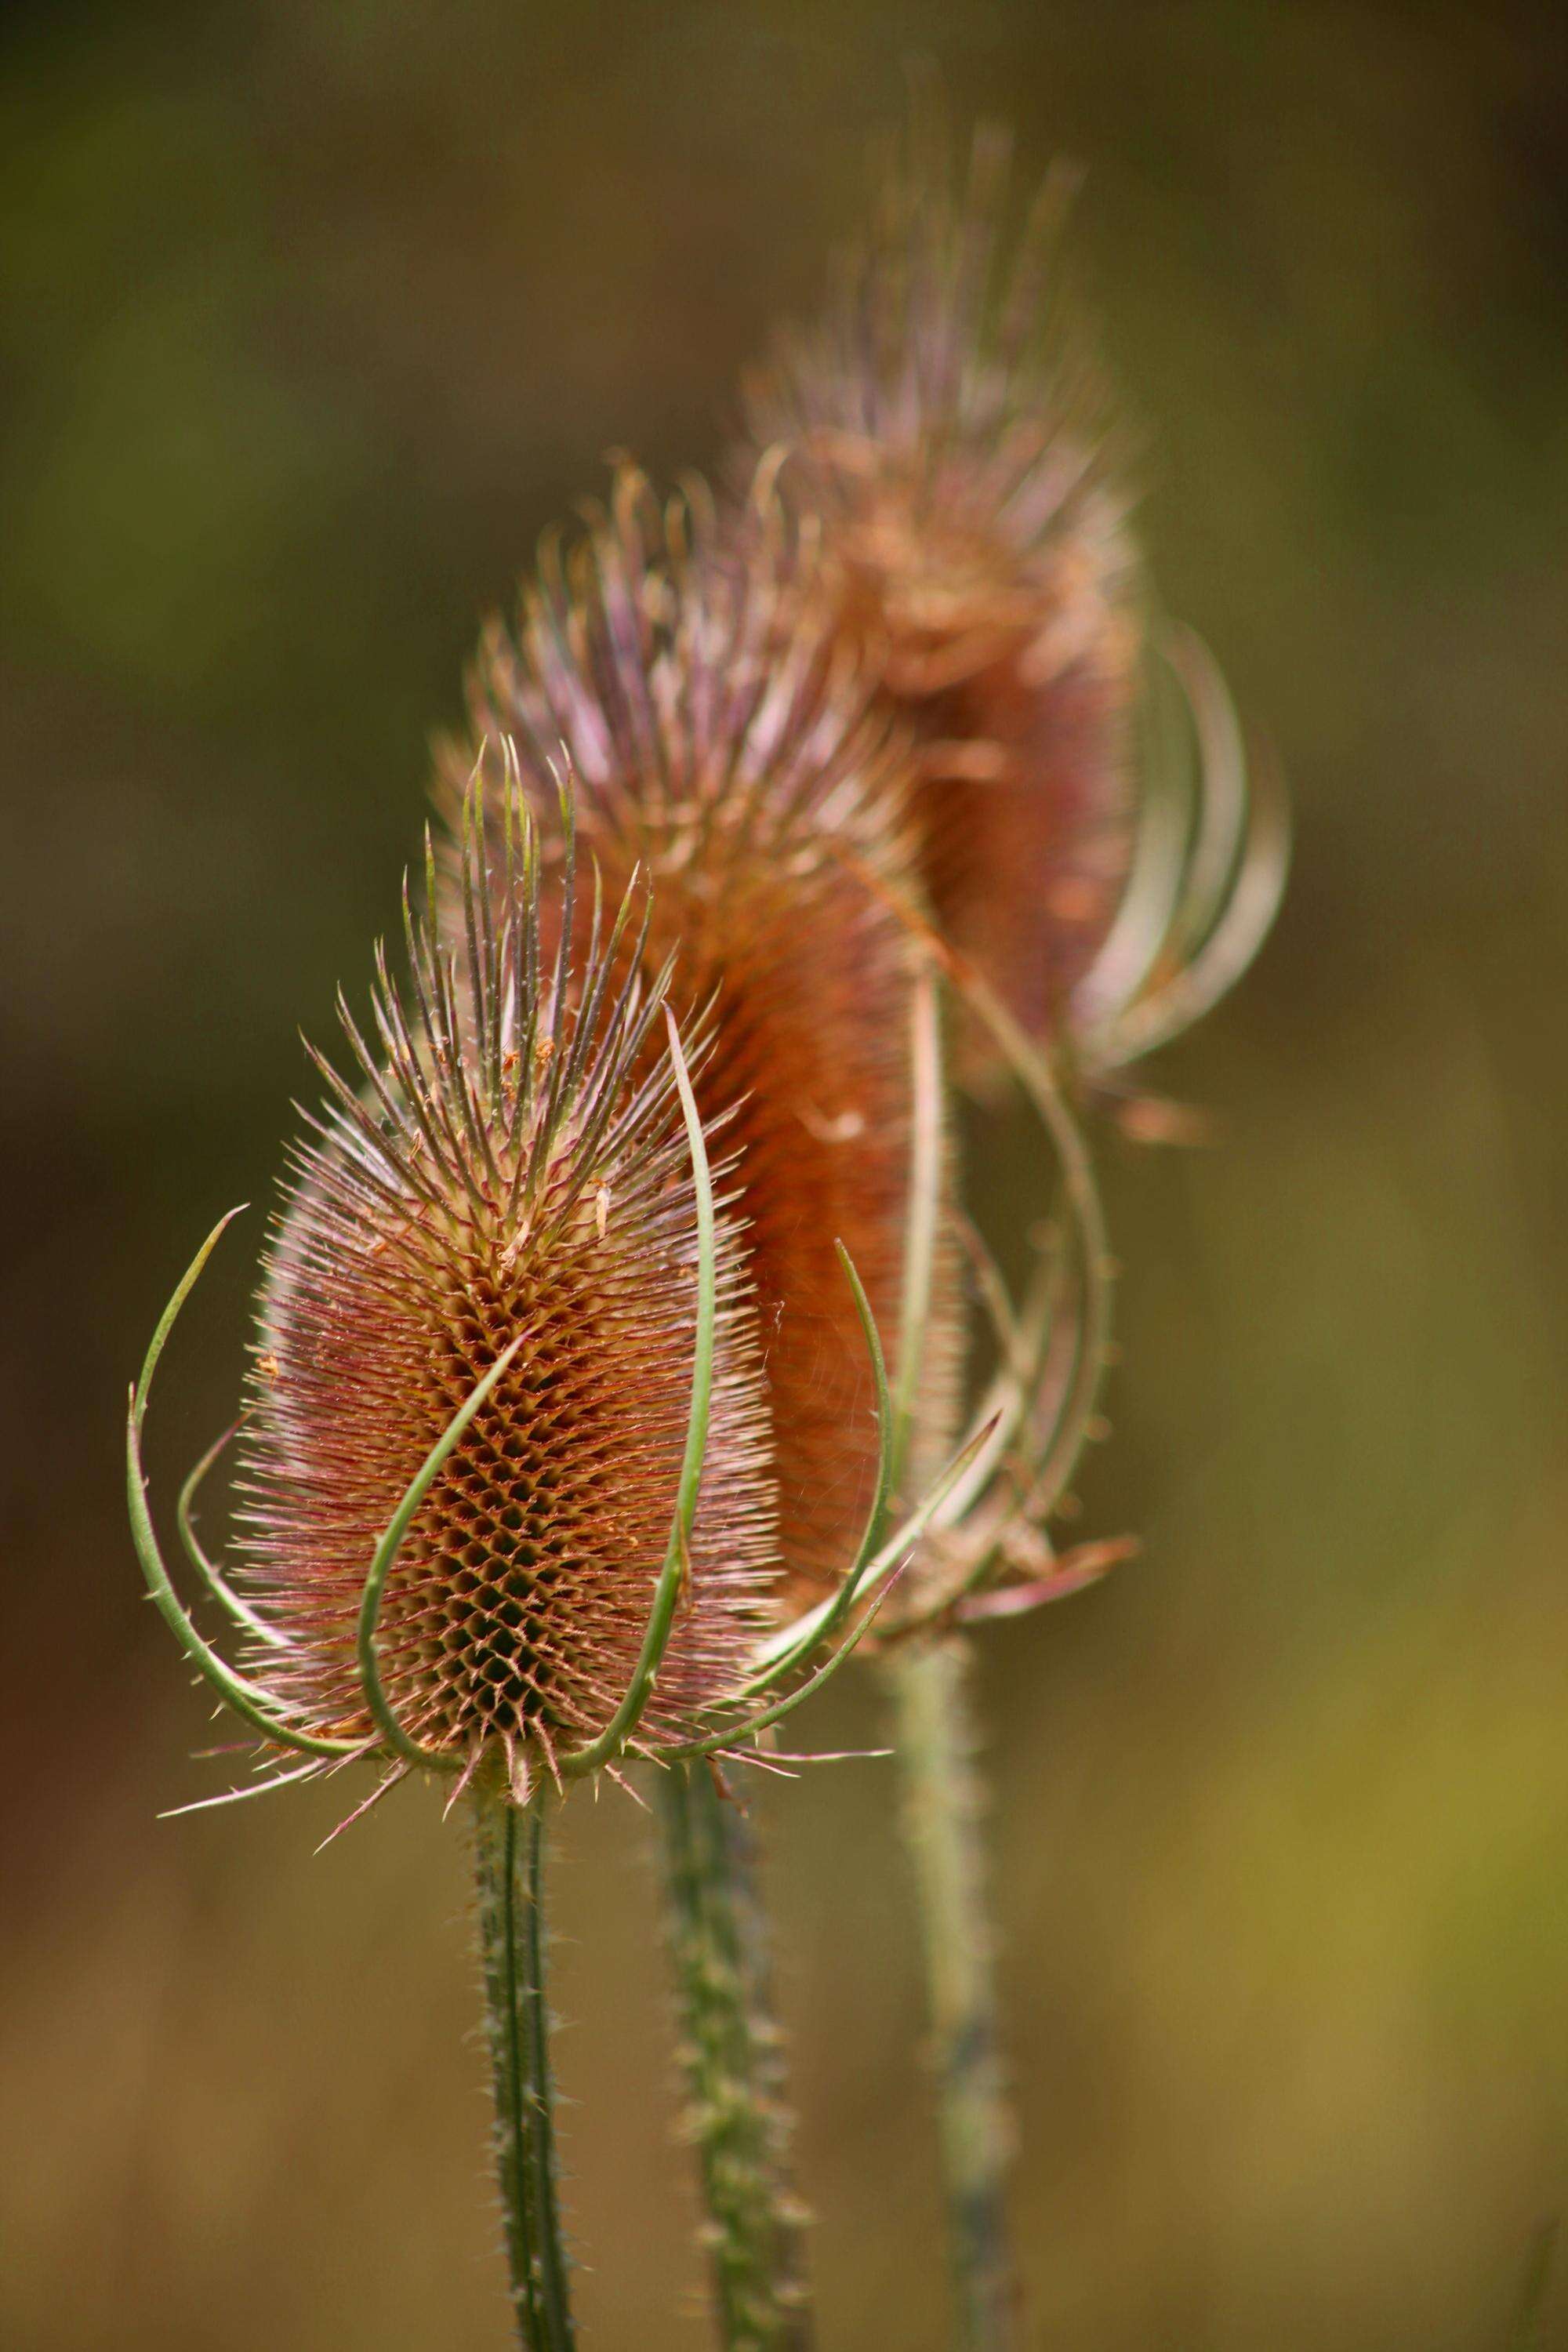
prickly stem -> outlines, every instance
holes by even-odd
[[[676,1765],[658,1776],[668,1940],[678,2011],[689,2130],[698,2159],[718,2338],[726,2352],[808,2352],[813,2337],[803,2239],[805,2215],[794,2195],[789,2172],[790,2116],[784,2102],[781,2032],[772,2014],[765,1918],[758,1884],[755,1840],[744,1813],[724,1795],[705,1762]]]
[[[496,2106],[496,2156],[513,2306],[521,2352],[572,2352],[575,2341],[570,2308],[568,2265],[561,2225],[544,1969],[545,1937],[542,1907],[543,1798],[521,1811],[493,1787],[476,1792],[471,1806],[476,1861],[479,1935]]]
[[[897,1717],[897,1744],[904,1784],[904,1827],[913,1865],[924,1949],[931,2063],[936,2100],[953,2299],[953,2352],[1008,2352],[1020,2340],[1016,2289],[1007,2237],[1005,2190],[1015,2137],[1000,2053],[984,1832],[984,1789],[977,1760],[970,1682],[973,1656],[963,1639],[911,1639],[894,1649],[888,1670]]]

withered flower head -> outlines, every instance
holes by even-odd
[[[820,520],[826,558],[837,572],[840,626],[876,651],[889,693],[917,726],[922,748],[915,801],[926,887],[943,929],[1037,1034],[1055,1024],[1112,922],[1129,864],[1131,725],[1141,656],[1136,572],[1122,497],[1104,459],[1103,395],[1064,308],[1057,240],[1062,186],[1051,182],[1011,251],[1002,230],[1007,142],[994,131],[976,136],[967,185],[959,185],[940,120],[920,114],[905,154],[886,175],[869,234],[844,260],[827,309],[814,327],[784,334],[744,387],[750,448],[787,447],[784,489]]]
[[[645,957],[678,951],[684,986],[714,1004],[715,1046],[695,1079],[705,1118],[724,1118],[764,1345],[786,1570],[818,1590],[838,1575],[868,1502],[878,1457],[873,1399],[853,1300],[834,1245],[846,1244],[889,1347],[898,1322],[911,1157],[910,1011],[917,951],[892,898],[919,888],[902,819],[907,751],[853,649],[836,631],[808,551],[794,542],[763,487],[742,526],[719,521],[699,488],[662,510],[629,467],[618,476],[611,506],[563,560],[549,545],[514,637],[492,628],[470,681],[477,745],[453,753],[448,778],[456,788],[474,753],[498,770],[514,740],[524,792],[545,817],[555,800],[550,767],[563,741],[579,781],[578,821],[613,892],[639,864],[653,877],[653,918]],[[926,1352],[922,1426],[942,1427],[954,1375],[952,1286],[942,1258]]]
[[[247,1404],[241,1559],[229,1586],[192,1553],[251,1640],[241,1711],[280,1741],[324,1756],[364,1750],[462,1774],[489,1770],[523,1801],[541,1768],[556,1777],[694,1739],[747,1685],[775,1570],[776,1519],[756,1320],[733,1222],[713,1199],[701,1129],[659,975],[650,981],[629,896],[604,934],[597,894],[580,945],[569,910],[544,948],[536,835],[518,806],[493,872],[475,824],[462,871],[467,943],[455,953],[409,915],[407,987],[395,986],[379,955],[373,1045],[341,1007],[355,1069],[345,1078],[317,1055],[329,1097],[293,1154],[293,1178],[273,1231]],[[164,1319],[132,1411],[132,1512],[142,1499],[136,1435]],[[568,845],[547,894],[570,908],[575,885]]]

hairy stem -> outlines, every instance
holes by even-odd
[[[704,1762],[674,1766],[658,1776],[664,1839],[668,1936],[674,1974],[689,2130],[697,2152],[719,2338],[727,2352],[807,2352],[813,2336],[803,2242],[804,2212],[792,2192],[788,2171],[789,2115],[783,2097],[782,2035],[772,2015],[765,1917],[757,1880],[756,1843],[745,1818]]]
[[[888,1668],[897,1716],[897,1744],[904,1782],[904,1821],[921,1912],[954,2312],[954,2352],[1007,2352],[1019,2334],[1016,2292],[1007,2238],[1005,2189],[1015,2138],[1000,2056],[984,1835],[984,1790],[978,1765],[969,1683],[973,1662],[965,1641],[947,1638],[909,1641],[893,1651]]]
[[[572,2352],[574,2342],[559,2202],[544,1971],[545,1942],[542,1910],[543,1800],[521,1811],[499,1790],[486,1790],[473,1802],[479,1926],[496,2110],[496,2155],[514,2312],[522,2352]]]

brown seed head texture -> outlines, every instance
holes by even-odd
[[[717,519],[699,489],[660,512],[639,476],[623,469],[606,514],[562,562],[551,549],[524,599],[517,638],[490,631],[470,684],[481,757],[514,740],[525,792],[542,813],[555,793],[550,768],[564,744],[577,779],[579,824],[613,894],[639,865],[653,880],[652,954],[676,950],[682,997],[714,1003],[716,1046],[696,1084],[706,1119],[726,1118],[764,1346],[780,1492],[782,1555],[798,1590],[820,1589],[843,1571],[868,1501],[877,1454],[872,1382],[848,1286],[834,1252],[840,1237],[856,1263],[889,1353],[897,1332],[911,1142],[910,1024],[915,948],[900,918],[873,884],[915,888],[910,846],[899,835],[907,754],[848,648],[835,640],[807,552],[780,538],[783,516],[760,499],[745,523]],[[952,1269],[940,1276],[922,1422],[942,1426],[957,1371]]]
[[[1131,723],[1142,654],[1136,570],[1121,497],[1103,463],[1100,391],[1059,308],[1052,186],[1010,257],[1000,227],[1007,144],[995,131],[977,135],[967,188],[960,190],[940,126],[918,122],[906,157],[887,174],[870,234],[845,258],[828,307],[813,329],[785,333],[743,386],[749,449],[788,448],[783,488],[818,520],[837,583],[840,625],[879,659],[888,693],[917,728],[922,752],[914,798],[927,889],[942,927],[1037,1034],[1054,1029],[1112,921],[1131,856]]]
[[[468,876],[480,912],[468,956],[437,946],[426,924],[410,923],[410,987],[400,993],[379,959],[375,1051],[342,1014],[356,1066],[350,1084],[317,1057],[331,1092],[293,1159],[293,1178],[270,1246],[247,1444],[247,1589],[289,1646],[264,1654],[268,1684],[310,1725],[352,1736],[371,1729],[355,1662],[356,1613],[374,1547],[420,1463],[489,1366],[520,1333],[523,1345],[422,1503],[386,1586],[379,1635],[384,1684],[405,1731],[465,1763],[492,1750],[514,1789],[602,1729],[621,1700],[640,1647],[672,1520],[689,1401],[696,1293],[695,1191],[657,991],[616,983],[602,949],[565,974],[542,949],[536,859],[525,828],[504,915],[490,931],[488,869]],[[756,1325],[732,1225],[721,1216],[717,1343],[710,1434],[692,1541],[689,1585],[643,1727],[647,1738],[687,1736],[699,1708],[735,1690],[767,1610],[777,1538]]]

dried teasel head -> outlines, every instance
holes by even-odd
[[[521,807],[510,810],[496,867],[474,828],[462,894],[475,919],[458,953],[409,915],[407,986],[379,967],[373,1046],[342,1008],[354,1067],[347,1078],[317,1055],[329,1095],[301,1145],[272,1239],[245,1435],[240,1563],[226,1579],[192,1552],[248,1636],[247,1671],[217,1686],[266,1735],[320,1758],[375,1752],[459,1775],[489,1774],[524,1801],[536,1781],[692,1742],[747,1684],[776,1565],[776,1515],[756,1321],[733,1223],[713,1197],[703,1136],[663,982],[625,942],[645,937],[628,897],[605,933],[595,915],[579,952],[571,919],[545,925],[536,835]],[[132,1510],[155,1598],[184,1638],[161,1591],[140,1474],[139,1420],[166,1317],[132,1406]],[[570,901],[576,882],[568,844],[545,894]]]
[[[812,327],[783,333],[744,385],[748,468],[763,448],[784,457],[783,488],[819,526],[842,632],[879,661],[889,697],[915,730],[920,747],[911,795],[926,891],[946,938],[1038,1043],[1069,1034],[1081,1066],[1104,1076],[1180,1033],[1234,983],[1268,931],[1284,881],[1289,843],[1283,796],[1269,767],[1252,775],[1224,686],[1201,643],[1159,618],[1132,541],[1107,394],[1070,297],[1059,240],[1070,175],[1049,177],[1016,239],[1005,233],[1009,141],[994,127],[978,131],[962,184],[937,95],[921,88],[905,147],[883,168],[870,230],[843,259],[827,308]],[[973,1075],[1001,1066],[981,1026],[967,1033]]]
[[[635,1666],[667,1541],[685,1442],[695,1342],[696,1210],[679,1104],[656,992],[631,984],[608,1000],[616,942],[589,947],[580,971],[541,971],[532,855],[515,860],[493,946],[477,935],[465,986],[453,955],[410,925],[411,1004],[403,1004],[383,969],[374,1008],[385,1068],[354,1038],[373,1107],[338,1083],[326,1127],[298,1156],[295,1186],[275,1235],[247,1443],[248,1591],[276,1627],[294,1638],[274,1672],[300,1712],[345,1732],[366,1728],[353,1638],[365,1559],[418,1462],[509,1343],[519,1352],[428,1490],[381,1607],[383,1675],[389,1701],[414,1739],[449,1757],[503,1750],[511,1767],[593,1742],[617,1711]],[[733,1686],[763,1605],[774,1530],[754,1311],[744,1291],[733,1227],[725,1226],[708,1451],[691,1543],[689,1591],[645,1718],[649,1738],[675,1738]]]
[[[613,891],[640,864],[654,880],[653,919],[645,956],[679,950],[684,984],[714,1004],[715,1045],[695,1082],[706,1118],[724,1118],[763,1333],[781,1507],[781,1552],[797,1589],[826,1591],[839,1575],[875,1479],[879,1436],[854,1307],[835,1249],[841,1240],[859,1271],[877,1326],[891,1343],[905,1301],[906,1224],[916,1139],[909,1038],[918,951],[889,894],[917,888],[903,814],[906,748],[853,649],[836,634],[808,550],[794,542],[763,483],[742,528],[718,519],[699,487],[661,510],[639,474],[622,469],[610,505],[564,556],[549,544],[513,636],[492,628],[471,678],[475,740],[452,753],[447,780],[455,795],[474,757],[496,771],[515,757],[526,796],[544,813],[554,801],[550,766],[563,741],[578,779],[578,822]],[[906,1419],[922,1432],[943,1433],[956,1373],[955,1286],[947,1243],[941,1244],[919,1367],[904,1366]],[[927,1156],[934,1170],[945,1148],[934,1134]]]
[[[838,580],[841,625],[878,650],[889,692],[918,726],[921,745],[919,814],[926,883],[940,922],[1037,1034],[1055,1024],[1112,921],[1129,861],[1131,728],[1140,659],[1137,574],[1123,498],[1104,458],[1104,397],[1064,309],[1057,247],[1064,184],[1050,183],[1011,253],[1002,234],[1007,142],[991,130],[976,137],[966,185],[958,184],[941,121],[922,108],[904,153],[886,173],[869,235],[843,262],[832,301],[813,329],[785,334],[744,387],[752,443],[789,448],[785,489],[817,516]]]

